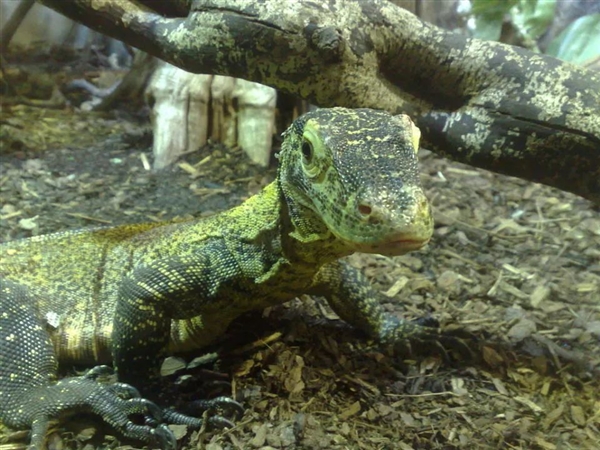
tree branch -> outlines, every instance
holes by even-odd
[[[554,186],[600,202],[600,74],[555,59],[499,43],[469,39],[422,22],[410,13],[384,0],[331,0],[290,2],[285,0],[199,0],[191,3],[191,10],[187,18],[164,18],[140,3],[119,0],[42,0],[45,4],[90,27],[126,42],[191,72],[229,75],[259,82],[312,101],[321,106],[369,107],[410,114],[423,132],[425,146],[440,154],[468,164]],[[176,3],[179,12],[187,0],[181,0]]]

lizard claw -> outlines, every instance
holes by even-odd
[[[88,370],[82,377],[89,379],[94,380],[102,376],[110,376],[115,373],[113,368],[109,366],[105,365],[98,365]]]
[[[473,360],[474,353],[469,344],[463,339],[457,335],[443,332],[436,326],[429,325],[437,325],[437,320],[426,318],[422,318],[415,321],[406,321],[393,316],[387,318],[386,325],[383,329],[384,333],[380,336],[380,340],[384,343],[392,344],[402,352],[408,350],[409,354],[412,354],[413,344],[421,344],[429,348],[433,345],[441,354],[446,361],[452,361],[450,350],[455,350],[462,356]]]
[[[198,429],[202,427],[204,420],[200,417],[204,412],[208,412],[207,424],[217,428],[233,428],[235,423],[220,414],[225,414],[230,415],[236,418],[242,415],[244,411],[243,406],[236,401],[228,397],[223,396],[208,400],[198,400],[191,402],[188,406],[188,414],[184,414],[171,409],[164,410],[164,419],[167,423],[180,424],[184,424],[191,428]]]
[[[474,358],[475,354],[469,342],[460,336],[445,332],[435,328],[423,327],[423,331],[421,334],[414,337],[413,341],[427,345],[434,345],[439,351],[446,362],[451,362],[453,359],[451,355],[453,351],[462,357],[470,360]]]
[[[168,426],[164,424],[160,424],[152,430],[152,438],[150,444],[158,446],[161,450],[176,450],[177,442],[175,436]]]
[[[146,399],[137,397],[138,398],[132,398],[125,400],[125,404],[122,410],[127,415],[141,414],[145,416],[145,421],[150,424],[159,424],[163,419],[164,414],[161,408],[151,401]]]
[[[212,427],[219,429],[233,428],[235,425],[233,422],[228,419],[224,417],[219,415],[214,415],[216,416],[210,416],[207,420],[209,425]]]
[[[455,335],[443,333],[438,341],[440,345],[445,348],[455,350],[461,355],[469,359],[473,359],[476,355],[471,346],[469,342],[462,337]],[[473,341],[473,336],[469,340]]]

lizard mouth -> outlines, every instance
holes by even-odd
[[[373,253],[388,256],[396,256],[420,249],[430,241],[430,238],[423,239],[415,238],[402,238],[380,243],[367,244],[363,244],[361,249],[357,251],[368,253]]]
[[[410,246],[408,247],[416,246],[421,247],[429,242],[431,240],[428,238],[426,239],[401,239],[389,242],[389,245],[396,246]]]
[[[391,252],[395,250],[403,252],[404,253],[422,248],[424,246],[430,241],[430,238],[423,239],[411,238],[406,238],[404,239],[400,239],[389,242],[381,245],[385,248],[389,248]]]

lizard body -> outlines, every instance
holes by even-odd
[[[113,387],[96,382],[92,375],[57,380],[57,363],[114,364],[120,381],[133,383],[157,371],[161,357],[169,353],[201,348],[223,333],[231,321],[244,312],[284,302],[304,293],[324,295],[339,316],[383,342],[393,342],[426,332],[423,328],[385,313],[364,276],[338,259],[357,251],[395,255],[420,248],[432,237],[432,212],[420,186],[416,157],[420,133],[407,116],[393,116],[376,110],[335,108],[313,111],[297,119],[284,134],[277,180],[236,208],[204,219],[164,224],[143,224],[62,232],[1,244],[0,253],[0,420],[14,428],[32,428],[31,448],[40,448],[50,419],[81,410],[95,412],[126,436],[168,447],[174,442],[167,428],[155,425],[162,420],[199,426],[202,421],[173,412],[163,413],[123,384]],[[143,426],[132,423],[127,416],[140,412],[154,418]]]

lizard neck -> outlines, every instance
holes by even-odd
[[[306,264],[314,269],[324,264],[338,259],[354,252],[348,245],[343,243],[332,234],[318,213],[306,205],[307,201],[303,201],[302,193],[292,188],[284,188],[279,178],[265,187],[259,194],[247,200],[239,207],[227,212],[225,216],[225,227],[234,222],[237,235],[245,236],[248,241],[267,241],[271,240],[273,249],[278,248],[284,259],[296,267]],[[252,225],[249,220],[257,222]]]
[[[301,193],[293,189],[285,189],[279,179],[273,183],[278,195],[281,226],[281,232],[282,249],[285,256],[292,261],[302,261],[309,264],[322,265],[353,253],[352,249],[345,245],[333,235],[317,212],[302,203]]]

